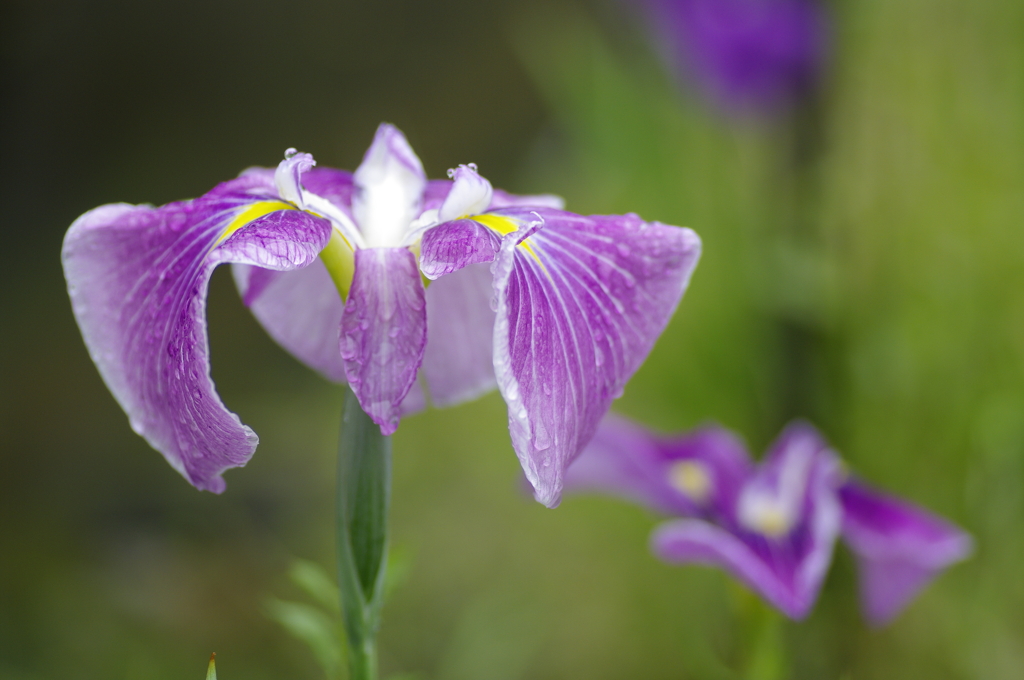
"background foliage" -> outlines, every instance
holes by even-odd
[[[107,201],[163,202],[200,194],[248,165],[273,165],[288,145],[311,151],[322,164],[353,168],[381,119],[402,127],[433,177],[460,162],[476,162],[495,185],[518,192],[557,191],[580,213],[636,211],[645,217],[696,228],[706,253],[679,313],[616,409],[668,431],[715,419],[742,432],[759,452],[792,416],[814,419],[857,472],[966,526],[979,542],[975,558],[944,575],[890,627],[869,631],[858,616],[852,559],[841,547],[814,614],[802,624],[784,621],[717,571],[661,565],[645,549],[653,516],[609,499],[571,498],[551,512],[523,495],[499,396],[406,419],[395,438],[394,534],[411,568],[385,610],[381,662],[386,672],[440,680],[543,678],[1013,678],[1024,665],[1024,503],[1024,6],[1014,0],[835,0],[831,75],[818,99],[791,119],[725,118],[663,72],[640,27],[621,5],[577,2],[222,2],[14,1],[2,9],[4,266],[0,270],[0,679],[199,678],[213,650],[223,679],[323,678],[314,656],[267,614],[269,596],[298,601],[304,594],[287,576],[294,555],[330,566],[333,463],[341,395],[273,345],[239,302],[227,271],[215,274],[209,306],[214,377],[225,402],[262,436],[260,451],[220,497],[194,491],[134,434],[90,363],[70,313],[57,256],[64,231],[78,213]]]

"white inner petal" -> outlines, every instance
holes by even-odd
[[[438,218],[440,222],[447,222],[458,218],[481,213],[487,210],[491,203],[493,195],[493,190],[489,181],[479,175],[475,164],[462,165],[457,169],[449,171],[449,176],[453,178],[454,182],[448,195],[440,208]]]
[[[784,456],[776,483],[772,485],[761,479],[752,479],[743,488],[738,500],[737,515],[740,524],[748,529],[772,538],[787,535],[798,522],[803,506],[805,493],[815,453],[814,445],[809,441],[803,440],[796,443]]]
[[[400,246],[411,224],[419,213],[420,201],[425,185],[425,179],[419,161],[403,137],[396,130],[394,135],[379,133],[363,162],[354,174],[354,180],[357,190],[353,199],[353,213],[367,247],[387,247]]]

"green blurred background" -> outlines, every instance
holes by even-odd
[[[550,512],[523,495],[500,396],[406,419],[395,437],[393,533],[412,570],[386,607],[381,649],[384,674],[411,673],[422,680],[688,678],[1019,678],[1024,671],[1024,190],[1024,5],[1017,0],[836,0],[830,75],[817,101],[793,119],[724,118],[666,75],[640,28],[618,4],[573,2],[265,2],[12,0],[1,9],[3,262],[0,273],[0,679],[199,679],[213,650],[223,680],[323,679],[312,653],[264,614],[267,596],[302,600],[286,571],[296,555],[332,567],[333,466],[341,394],[272,344],[241,304],[226,269],[215,274],[208,304],[214,376],[225,403],[261,435],[261,448],[247,468],[229,473],[222,497],[195,491],[133,432],[88,359],[70,311],[58,258],[63,232],[80,212],[111,201],[160,203],[197,195],[249,165],[274,165],[289,145],[312,152],[321,164],[353,169],[382,119],[403,128],[432,177],[471,160],[498,186],[517,192],[560,192],[575,213],[625,212],[695,228],[705,241],[704,255],[680,311],[615,409],[669,432],[714,419],[740,431],[759,453],[792,416],[811,417],[861,476],[965,525],[978,541],[974,558],[949,570],[888,628],[870,631],[859,618],[853,560],[841,546],[814,613],[802,623],[784,621],[718,571],[657,563],[645,546],[656,517],[611,499],[572,497]]]

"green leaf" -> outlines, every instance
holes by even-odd
[[[212,652],[208,666],[208,672],[207,670],[206,680],[217,680],[217,677],[215,665],[215,660],[216,654]]]
[[[289,569],[289,576],[291,580],[318,603],[333,613],[340,613],[340,600],[339,589],[327,571],[318,564],[308,560],[294,559]]]
[[[339,626],[330,616],[317,607],[308,604],[269,598],[265,603],[265,609],[268,616],[280,624],[294,637],[306,644],[312,651],[328,680],[338,678],[345,661],[344,656],[344,643]]]
[[[387,558],[386,577],[384,583],[384,596],[385,600],[408,580],[412,565],[412,557],[410,551],[403,546],[399,545],[389,549]]]

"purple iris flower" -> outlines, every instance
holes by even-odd
[[[652,549],[659,558],[672,563],[703,562],[726,569],[791,618],[803,618],[811,610],[829,565],[836,537],[841,536],[855,553],[860,566],[862,606],[867,619],[876,626],[890,621],[942,569],[965,558],[971,552],[971,538],[958,528],[913,505],[875,491],[845,474],[841,461],[811,426],[798,422],[786,428],[758,466],[752,463],[741,440],[723,428],[710,426],[676,437],[659,436],[630,421],[611,415],[605,419],[592,440],[566,474],[567,491],[600,491],[620,496],[677,518],[659,525],[652,537]]]
[[[507,401],[512,442],[539,500],[552,507],[559,502],[564,470],[591,437],[603,414],[647,355],[681,298],[700,254],[700,239],[690,230],[641,220],[637,215],[584,217],[563,211],[561,199],[551,196],[514,196],[493,188],[470,164],[450,172],[451,180],[427,181],[420,161],[397,128],[383,124],[355,173],[316,167],[311,155],[289,150],[277,169],[253,168],[198,198],[158,207],[112,204],[86,212],[68,229],[62,257],[73,309],[90,354],[134,428],[197,488],[221,492],[224,470],[246,464],[257,446],[258,437],[221,403],[210,377],[205,317],[207,286],[214,266],[230,261],[244,301],[272,337],[299,359],[334,382],[347,382],[368,414],[387,435],[397,428],[401,415],[424,408],[428,396],[436,406],[455,404],[498,387]]]
[[[792,102],[812,89],[820,78],[827,52],[828,27],[824,8],[813,0],[643,0],[654,30],[662,40],[671,60],[679,65],[680,70],[695,81],[723,108],[734,111],[774,109]]]

